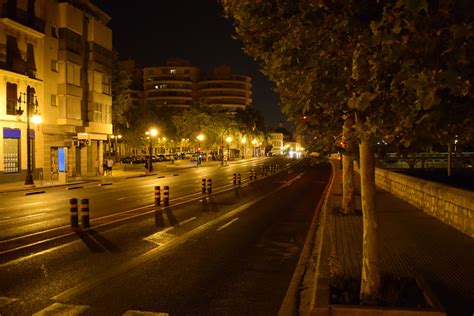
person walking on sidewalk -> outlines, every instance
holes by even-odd
[[[95,176],[99,176],[101,175],[100,166],[100,161],[98,157],[95,162]]]
[[[112,176],[112,171],[114,162],[112,158],[110,156],[109,159],[107,161],[107,165],[108,175],[111,176]]]

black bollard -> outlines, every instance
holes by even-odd
[[[169,186],[164,186],[164,190],[163,194],[164,200],[164,206],[169,206]]]
[[[237,184],[236,173],[234,173],[233,176],[233,185],[236,185]]]
[[[238,185],[241,185],[241,175],[242,174],[238,173],[237,178]]]
[[[81,217],[82,227],[85,228],[89,228],[90,226],[89,206],[89,199],[82,199],[81,202]]]
[[[78,199],[76,198],[71,198],[69,204],[70,202],[70,217],[71,227],[77,227],[79,226],[78,215]]]
[[[206,179],[202,179],[202,193],[205,194],[206,192]]]
[[[160,206],[161,204],[161,197],[160,186],[155,186],[154,195],[155,200],[155,204],[156,206]]]
[[[212,179],[208,179],[207,181],[208,181],[207,185],[208,183],[207,193],[210,194],[212,193]]]

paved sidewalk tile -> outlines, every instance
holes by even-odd
[[[449,315],[467,315],[472,316],[474,312],[474,239],[418,209],[406,202],[385,191],[378,190],[376,199],[377,213],[379,224],[379,254],[380,266],[382,275],[403,277],[408,276],[420,276],[426,281],[447,311]],[[362,250],[362,215],[345,215],[334,212],[329,224],[337,262],[336,267],[340,269],[341,274],[360,279]],[[332,210],[340,204],[341,197],[340,180],[340,173],[339,178],[334,184],[332,199]],[[360,200],[357,206],[360,210]]]

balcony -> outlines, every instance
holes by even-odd
[[[0,7],[0,18],[6,18],[14,21],[24,26],[26,26],[40,33],[45,34],[45,22],[41,19],[33,15],[28,12],[4,3]]]

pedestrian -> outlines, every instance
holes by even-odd
[[[100,176],[101,175],[100,168],[100,161],[98,157],[95,162],[95,174],[96,176]]]
[[[145,160],[145,165],[144,163],[145,170],[145,174],[149,174],[149,165],[148,160]]]
[[[103,165],[102,163],[103,171],[103,175],[106,176],[107,176],[108,172],[107,161],[106,159],[103,159]]]
[[[107,167],[109,175],[112,176],[112,171],[114,162],[112,158],[110,157],[107,161]]]

